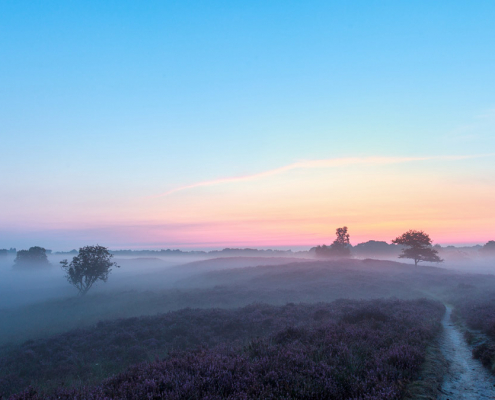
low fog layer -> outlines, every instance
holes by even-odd
[[[269,265],[282,264],[301,258],[277,257],[228,257],[216,259],[209,259],[195,255],[187,256],[147,257],[117,256],[112,259],[120,268],[114,267],[107,282],[99,282],[91,289],[91,293],[102,293],[110,291],[135,290],[157,290],[173,288],[176,283],[188,277],[209,271],[260,265]],[[0,257],[0,310],[8,308],[45,300],[68,297],[77,295],[77,290],[68,283],[59,262],[65,259],[71,260],[74,255],[47,255],[50,265],[41,267],[36,266],[20,268],[14,265],[14,256]]]
[[[0,312],[0,344],[66,331],[71,328],[88,326],[101,320],[153,314],[190,307],[210,307],[233,308],[259,302],[280,305],[288,303],[330,301],[341,298],[367,299],[371,298],[396,297],[409,299],[427,296],[435,299],[446,291],[468,282],[476,286],[495,286],[495,260],[491,258],[448,260],[433,267],[423,263],[418,266],[397,259],[385,260],[359,259],[355,258],[327,260],[297,257],[229,257],[202,259],[196,255],[189,257],[145,257],[115,256],[113,260],[121,267],[112,270],[107,283],[99,282],[86,296],[78,296],[77,290],[68,283],[59,264],[68,255],[49,255],[49,267],[19,270],[13,267],[13,257],[3,259],[1,266],[0,294],[2,305]],[[474,274],[481,272],[488,275]]]
[[[113,268],[107,283],[100,282],[91,289],[91,293],[107,293],[111,291],[134,290],[140,291],[169,289],[193,284],[203,288],[212,284],[209,276],[202,277],[206,272],[255,266],[279,265],[297,261],[306,262],[316,260],[311,252],[306,252],[275,254],[263,257],[255,253],[251,256],[229,257],[228,253],[219,258],[211,258],[212,254],[183,254],[179,256],[133,255],[115,255],[113,259],[121,268]],[[77,291],[66,280],[59,262],[65,259],[71,260],[74,254],[49,254],[48,258],[50,265],[46,267],[18,268],[14,266],[14,255],[0,257],[0,310],[50,299],[70,297],[76,295]],[[495,274],[495,257],[483,254],[478,247],[454,248],[455,247],[440,248],[439,254],[445,261],[434,267],[455,271],[489,274]],[[353,247],[353,258],[358,259],[369,258],[403,262],[407,264],[409,260],[398,260],[399,250],[383,242],[371,242]],[[234,283],[226,281],[221,284]]]

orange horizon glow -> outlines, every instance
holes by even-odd
[[[473,158],[459,157],[417,158],[407,159],[347,159],[329,163],[316,162],[308,168],[288,166],[283,172],[256,174],[255,178],[193,187],[175,192],[173,196],[130,199],[112,208],[104,207],[85,208],[65,215],[62,209],[51,215],[47,213],[47,220],[39,222],[39,228],[70,235],[79,233],[80,238],[115,246],[140,247],[271,247],[310,246],[332,243],[337,227],[348,226],[353,244],[373,240],[390,241],[409,229],[425,230],[435,243],[484,243],[495,238],[495,216],[492,208],[495,203],[495,189],[490,179],[484,178]],[[460,171],[454,175],[450,172],[454,168]]]

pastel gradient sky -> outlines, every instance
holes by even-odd
[[[0,1],[0,248],[39,245],[59,251],[96,243],[115,248],[189,248],[207,249],[228,247],[303,248],[333,241],[335,228],[347,224],[353,244],[371,239],[389,241],[408,229],[425,229],[437,244],[485,243],[495,237],[495,1],[357,1],[347,2],[309,1],[41,1]]]

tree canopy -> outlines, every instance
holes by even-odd
[[[116,263],[111,261],[113,255],[109,253],[108,249],[102,246],[97,245],[95,246],[86,246],[79,249],[78,255],[74,257],[70,263],[66,260],[61,261],[62,267],[66,272],[66,277],[68,281],[78,289],[80,295],[85,295],[94,284],[99,280],[106,282],[113,266],[119,267]]]
[[[432,248],[432,241],[427,233],[423,232],[424,231],[409,230],[393,240],[391,243],[405,246],[398,258],[404,258],[413,259],[416,266],[420,262],[440,262],[444,261],[438,256],[438,251]]]
[[[488,255],[495,255],[495,241],[491,240],[484,245],[483,246],[480,250],[483,254]]]
[[[38,246],[35,246],[28,249],[30,250],[19,250],[15,259],[14,262],[16,266],[28,267],[33,266],[46,266],[50,265],[46,253],[46,249]]]
[[[348,232],[348,228],[345,226],[336,229],[336,238],[330,246],[322,245],[324,246],[316,246],[315,251],[316,256],[321,257],[349,257],[351,253],[350,250],[350,236]]]

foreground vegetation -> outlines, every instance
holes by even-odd
[[[466,339],[473,347],[473,357],[480,360],[492,373],[495,373],[495,290],[480,290],[473,286],[464,284],[459,286],[458,293],[450,299],[455,306],[453,315],[453,319],[458,323],[464,326]]]
[[[495,285],[495,276],[458,273],[438,268],[372,260],[279,261],[286,264],[245,267],[246,259],[223,259],[198,262],[145,275],[134,283],[153,290],[114,290],[91,293],[85,296],[51,300],[0,311],[0,394],[16,399],[63,398],[141,398],[146,392],[157,398],[253,398],[257,397],[399,399],[412,387],[423,387],[425,371],[418,375],[426,353],[433,367],[441,354],[436,337],[444,308],[440,302],[416,299],[425,297],[454,303],[459,319],[469,316],[471,329],[483,330],[489,337],[489,316],[490,292]],[[435,393],[443,375],[431,373],[430,393]],[[237,261],[241,268],[231,268]]]
[[[425,300],[404,301],[395,299],[363,301],[341,300],[331,303],[288,305],[281,307],[255,305],[235,310],[188,310],[152,317],[129,319],[99,324],[91,329],[74,331],[52,338],[25,343],[2,359],[3,390],[11,392],[29,383],[39,389],[30,388],[11,399],[72,398],[117,398],[140,399],[149,396],[156,398],[273,398],[398,399],[403,395],[406,385],[417,377],[428,344],[438,334],[444,309],[441,303]],[[145,361],[160,356],[160,360],[137,364],[91,388],[84,386],[137,361]],[[54,386],[59,382],[77,383],[76,388],[48,387],[50,381]],[[13,387],[11,383],[14,376],[22,376]]]

